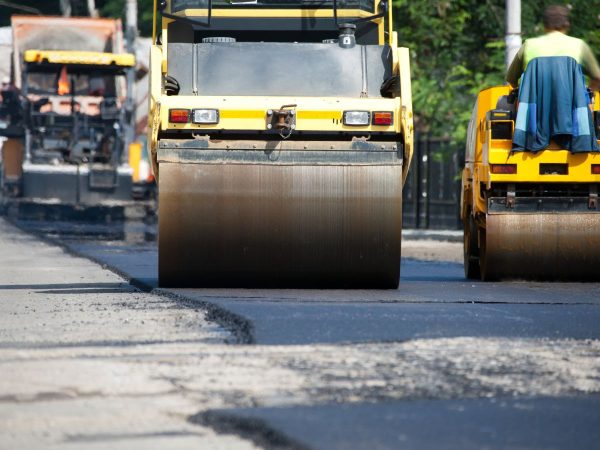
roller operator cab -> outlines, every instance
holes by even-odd
[[[489,88],[480,92],[469,123],[465,158],[466,162],[462,177],[461,214],[464,226],[464,267],[466,277],[487,280],[510,278],[571,279],[600,279],[600,209],[598,205],[598,187],[600,183],[600,153],[594,151],[573,153],[560,147],[553,140],[547,149],[538,152],[512,150],[516,108],[515,93],[507,86]],[[596,138],[600,138],[600,99],[596,91],[591,106]]]
[[[412,152],[412,114],[408,49],[398,47],[389,4],[383,1],[268,1],[174,0],[155,4],[161,20],[156,29],[151,54],[149,142],[159,189],[159,282],[160,286],[365,287],[397,288],[399,278],[402,201],[402,187]]]

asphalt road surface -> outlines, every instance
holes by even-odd
[[[491,449],[526,448],[595,449],[600,435],[600,283],[466,282],[459,263],[460,244],[410,240],[410,255],[432,260],[404,259],[400,287],[398,291],[156,289],[156,248],[152,228],[129,226],[125,233],[82,226],[77,237],[52,232],[54,224],[20,224],[53,240],[44,243],[3,223],[1,228],[4,277],[0,287],[3,326],[0,335],[0,427],[0,445],[48,448],[161,448],[370,449]],[[10,273],[19,259],[22,270]],[[64,254],[56,244],[77,256]],[[58,260],[59,268],[49,269]]]

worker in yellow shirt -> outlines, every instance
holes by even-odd
[[[590,78],[589,87],[594,90],[600,90],[600,67],[590,47],[583,40],[566,35],[570,27],[569,16],[569,9],[561,5],[551,5],[546,8],[543,14],[543,20],[546,34],[535,38],[527,39],[520,49],[509,67],[506,79],[513,88],[518,86],[520,78],[528,64],[533,59],[539,57],[566,56],[574,58],[581,66],[584,73]]]

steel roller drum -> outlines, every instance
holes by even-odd
[[[513,278],[565,279],[574,280],[600,280],[600,213],[589,213],[573,214],[561,213],[521,214],[488,214],[486,220],[485,240],[481,262],[482,276],[486,279]]]
[[[319,165],[217,164],[162,162],[160,166],[159,191],[159,286],[184,287],[293,287],[316,288],[397,288],[399,282],[402,208],[402,165]]]

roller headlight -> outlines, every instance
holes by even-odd
[[[353,126],[368,126],[370,123],[370,111],[344,111],[343,116],[343,121],[344,125]]]
[[[219,111],[215,109],[194,109],[193,111],[192,122],[198,124],[215,124],[219,122]]]

